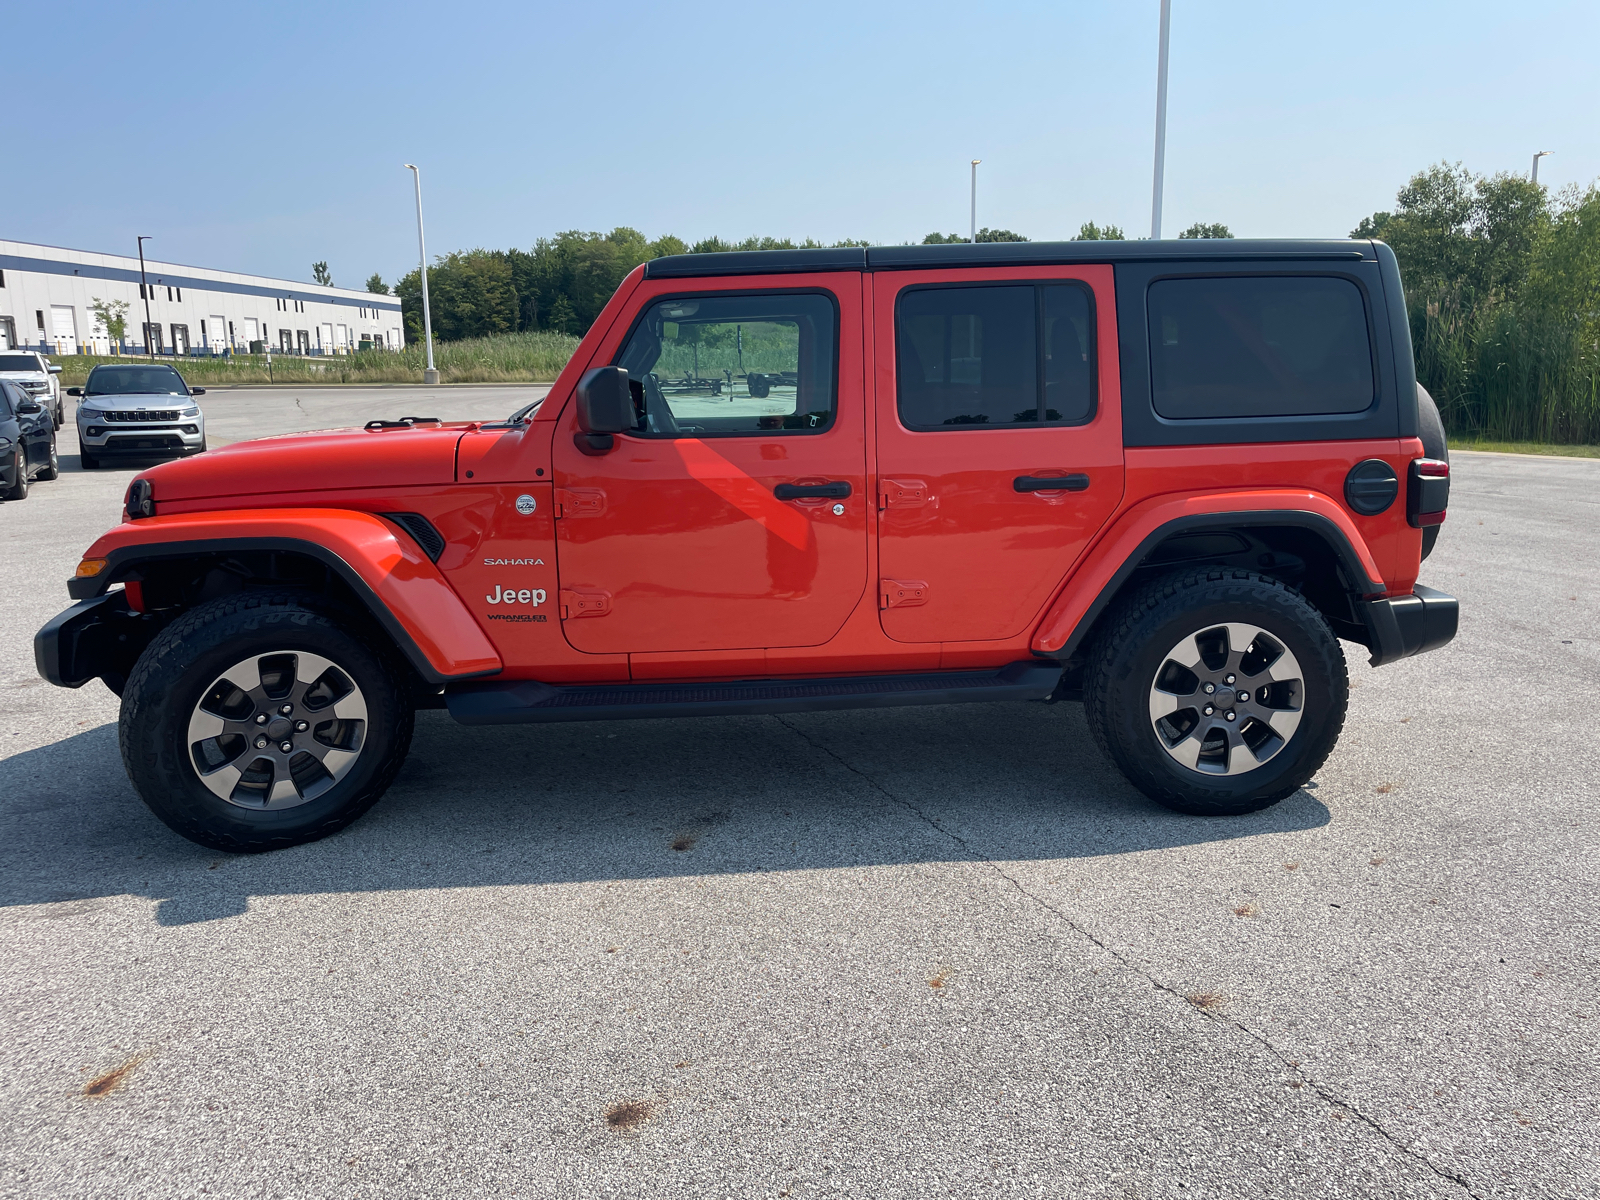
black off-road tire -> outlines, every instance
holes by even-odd
[[[1429,392],[1419,383],[1417,387],[1418,409],[1418,432],[1427,456],[1449,463],[1448,440],[1437,405]],[[1423,528],[1421,559],[1426,560],[1433,551],[1442,526],[1435,525]]]
[[[1115,611],[1088,651],[1084,684],[1086,722],[1098,744],[1136,787],[1157,803],[1180,812],[1197,815],[1237,815],[1269,807],[1297,791],[1323,764],[1341,733],[1348,700],[1348,678],[1343,651],[1325,618],[1299,594],[1278,580],[1240,569],[1213,567],[1173,573],[1141,589]],[[1289,650],[1298,663],[1304,686],[1299,724],[1276,753],[1260,765],[1236,775],[1208,774],[1179,764],[1157,735],[1151,714],[1151,693],[1171,649],[1187,636],[1231,622],[1258,627]]]
[[[401,767],[412,740],[414,715],[399,663],[387,648],[372,645],[351,622],[318,607],[315,600],[296,593],[242,593],[201,604],[169,625],[142,653],[122,693],[119,741],[126,771],[140,797],[165,824],[191,841],[224,852],[256,852],[284,848],[326,837],[354,822],[379,800]],[[201,782],[187,743],[190,717],[213,682],[247,657],[283,650],[300,651],[329,659],[359,687],[368,711],[359,756],[346,774],[315,799],[277,810],[251,810],[217,795]]]
[[[82,469],[89,470],[97,469],[100,464],[99,460],[88,452],[80,448],[80,465]]]

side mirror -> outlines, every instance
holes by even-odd
[[[61,374],[63,369],[62,366],[54,364],[49,364],[47,368],[48,373],[53,374]]]
[[[22,415],[34,415],[42,412],[44,407],[36,400],[29,399],[21,401],[17,406],[16,411]]]
[[[67,396],[80,397],[83,395],[83,389],[80,387],[72,387],[67,390]]]
[[[206,388],[201,387],[190,388],[190,396],[198,396],[206,394]]]
[[[628,374],[622,367],[611,366],[590,369],[581,377],[577,390],[577,420],[581,432],[575,439],[579,449],[586,454],[599,455],[609,452],[614,446],[613,435],[632,428],[635,423]]]

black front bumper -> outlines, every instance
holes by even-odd
[[[52,618],[34,637],[35,665],[41,677],[58,686],[77,688],[97,677],[118,694],[140,653],[155,631],[150,619],[128,610],[124,593],[120,589],[96,597],[84,599]]]
[[[1369,635],[1370,665],[1380,666],[1442,647],[1454,638],[1458,628],[1459,604],[1455,597],[1418,584],[1411,595],[1360,602],[1361,614]]]

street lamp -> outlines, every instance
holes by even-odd
[[[420,270],[422,289],[424,325],[426,344],[426,368],[424,374],[424,384],[437,385],[439,381],[439,372],[435,369],[431,331],[431,321],[420,187],[420,172],[417,166],[410,164],[403,164],[405,168],[411,170],[414,176],[417,212]]]
[[[1553,152],[1545,151],[1539,151],[1533,156],[1532,165],[1531,180],[1534,184],[1538,184],[1538,178],[1539,160],[1543,157],[1550,155]]]
[[[982,161],[974,158],[971,162],[971,220],[970,225],[971,231],[969,241],[976,243],[976,168]]]
[[[143,333],[147,351],[153,362],[155,356],[150,344],[150,333],[151,327],[149,297],[150,290],[147,282],[145,262],[142,250],[142,241],[154,239],[150,234],[137,237],[141,277],[141,290],[143,298],[146,319]]]
[[[1152,240],[1161,238],[1164,175],[1164,157],[1166,134],[1170,17],[1170,0],[1161,0],[1158,65],[1157,99],[1151,233]]]

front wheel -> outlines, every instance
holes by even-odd
[[[1342,649],[1323,616],[1302,597],[1279,581],[1250,572],[1217,568],[1172,575],[1141,590],[1122,607],[1091,649],[1085,677],[1085,712],[1094,738],[1134,785],[1163,807],[1198,815],[1233,815],[1268,807],[1299,789],[1325,761],[1341,731],[1348,700],[1348,679]]]
[[[396,775],[412,740],[413,714],[395,662],[375,654],[334,616],[292,594],[241,594],[202,604],[169,625],[142,654],[123,692],[119,740],[126,770],[141,798],[171,829],[200,844],[223,851],[252,852],[286,847],[322,838],[347,826],[376,803]]]
[[[26,458],[20,445],[14,450],[13,473],[14,483],[0,498],[9,501],[25,500],[29,493],[29,481]]]

